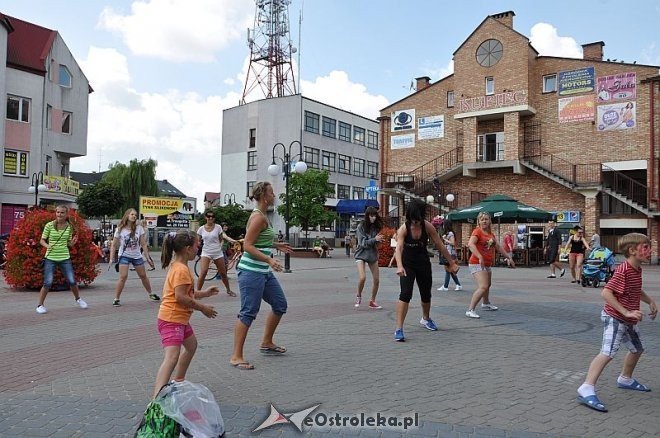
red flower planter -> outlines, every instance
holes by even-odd
[[[40,289],[43,283],[43,270],[41,264],[46,250],[39,243],[44,227],[47,222],[55,220],[55,213],[42,209],[30,209],[11,232],[7,244],[7,263],[3,272],[7,283],[13,287],[23,287],[33,289]],[[96,267],[98,255],[92,242],[92,232],[83,219],[74,211],[69,210],[69,219],[78,238],[76,245],[69,249],[77,282],[87,285],[93,282],[99,273]],[[66,281],[60,271],[56,268],[53,285],[65,285]]]

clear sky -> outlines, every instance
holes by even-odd
[[[205,191],[220,191],[222,110],[238,105],[246,75],[249,52],[246,44],[247,28],[254,24],[255,2],[251,0],[0,0],[0,12],[59,31],[96,91],[90,97],[88,156],[71,160],[71,170],[84,172],[106,170],[111,162],[150,158],[158,160],[158,179],[167,179],[189,196],[197,197],[199,209]],[[605,58],[660,66],[660,0],[618,1],[607,0],[555,1],[510,0],[416,1],[392,0],[293,0],[289,7],[292,42],[298,47],[300,10],[303,16],[300,37],[301,88],[303,95],[375,119],[381,108],[408,95],[412,79],[427,75],[435,82],[453,71],[452,53],[488,15],[511,10],[515,12],[514,29],[528,37],[541,55],[581,57],[581,44],[604,40]]]

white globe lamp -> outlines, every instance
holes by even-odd
[[[450,193],[451,194],[447,194],[446,197],[447,202],[449,202],[450,203],[454,201],[455,197],[454,195]]]
[[[277,176],[279,173],[279,167],[277,164],[273,163],[268,168],[268,173],[272,176]]]
[[[295,163],[294,168],[294,172],[298,173],[302,173],[306,172],[307,168],[307,166],[305,162],[303,161],[299,161]]]
[[[426,198],[426,202],[429,204],[433,203],[434,202],[434,198],[433,195],[428,195]]]

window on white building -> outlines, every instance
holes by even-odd
[[[62,119],[61,132],[67,134],[72,134],[72,114],[71,112],[63,111],[62,115]]]
[[[247,160],[247,170],[257,170],[257,164],[256,159],[257,161],[257,152],[255,151],[248,151]]]
[[[8,96],[7,101],[6,119],[13,120],[28,123],[30,122],[30,99],[14,96]]]
[[[5,149],[3,155],[3,175],[10,176],[28,177],[28,166],[29,152]]]
[[[59,68],[59,77],[58,84],[61,86],[70,88],[72,85],[72,78],[71,74],[68,69],[65,65],[60,65]]]
[[[367,132],[367,147],[371,149],[378,149],[378,134],[379,133],[369,130]]]

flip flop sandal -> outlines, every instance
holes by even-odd
[[[596,395],[592,395],[587,397],[578,396],[577,399],[578,403],[582,404],[590,408],[600,412],[608,412],[605,406],[599,400]]]
[[[236,297],[237,296],[236,293],[230,290],[229,290],[225,293],[228,293],[226,294],[232,297]]]
[[[275,347],[260,347],[260,351],[262,354],[273,355],[281,355],[287,352],[286,348],[285,348],[281,346],[277,346]]]
[[[633,390],[645,392],[649,392],[652,390],[651,389],[640,383],[636,380],[634,378],[632,383],[628,385],[619,383],[617,381],[617,386],[622,389]]]
[[[254,366],[248,362],[239,362],[235,364],[234,364],[230,362],[230,365],[235,368],[241,370],[254,370]]]

